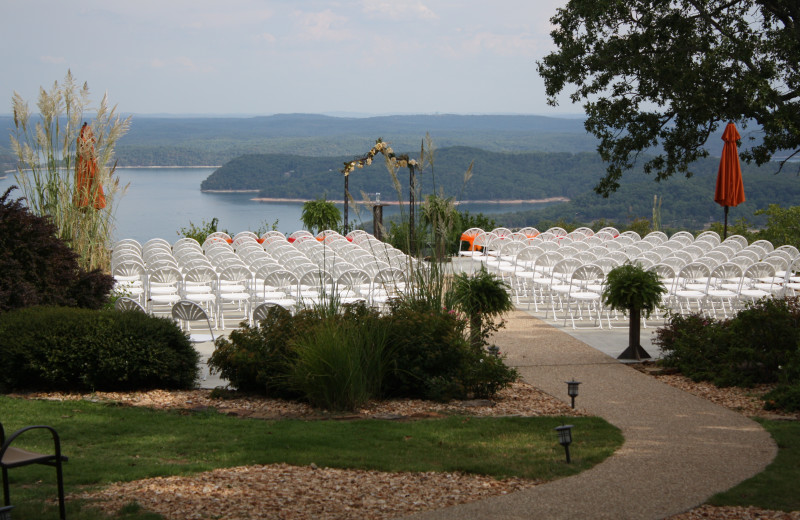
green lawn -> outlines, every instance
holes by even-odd
[[[754,506],[766,509],[789,511],[800,511],[800,492],[797,487],[800,480],[800,421],[777,421],[759,420],[760,424],[771,434],[780,449],[775,459],[763,472],[725,492],[715,495],[708,503],[719,506]]]
[[[0,416],[7,433],[31,424],[48,424],[55,427],[61,436],[63,452],[71,458],[64,468],[67,494],[115,482],[169,475],[184,475],[222,467],[283,462],[291,464],[390,471],[457,471],[502,477],[515,476],[536,479],[553,479],[578,473],[602,461],[622,444],[621,432],[600,418],[565,418],[574,425],[573,464],[564,463],[564,452],[553,429],[562,423],[562,418],[474,418],[462,416],[406,422],[370,420],[344,421],[263,421],[230,417],[213,412],[169,412],[88,402],[31,401],[0,396]],[[50,467],[31,466],[10,471],[13,518],[35,518],[45,520],[57,518],[57,507],[42,508],[42,502],[55,497],[55,471]],[[78,502],[68,502],[69,519],[99,519],[105,517]],[[24,446],[39,450],[52,449],[47,437],[30,436]],[[159,518],[132,508],[126,519]]]

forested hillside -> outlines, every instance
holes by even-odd
[[[718,159],[710,158],[696,163],[693,169],[697,172],[692,178],[674,178],[658,184],[640,171],[625,173],[620,191],[605,200],[591,190],[604,171],[604,165],[595,153],[496,153],[474,148],[456,147],[436,150],[433,172],[426,170],[418,177],[423,195],[441,190],[458,200],[525,200],[565,197],[572,200],[568,203],[556,204],[541,210],[495,216],[495,220],[509,226],[518,227],[535,224],[543,219],[585,222],[601,219],[623,222],[638,218],[652,218],[653,196],[661,197],[661,219],[665,226],[700,228],[708,221],[719,220],[723,208],[712,202]],[[260,197],[312,199],[323,196],[341,200],[343,191],[342,163],[353,157],[305,157],[282,154],[240,156],[215,171],[202,185],[203,190],[227,190],[240,189],[259,190]],[[743,165],[747,202],[731,210],[731,219],[744,218],[757,223],[752,213],[773,203],[789,206],[800,204],[800,179],[790,173],[775,175],[777,164],[760,167]],[[380,192],[382,200],[397,200],[398,194],[384,165],[377,160],[373,165],[351,174],[349,183],[351,195],[359,201],[362,193]],[[407,200],[408,173],[400,170],[401,199]],[[472,179],[465,185],[464,175],[471,161],[475,161]]]
[[[537,199],[553,197],[575,197],[587,189],[586,180],[601,173],[602,167],[595,154],[543,153],[500,153],[465,147],[437,149],[433,168],[428,168],[417,176],[423,193],[442,190],[460,200]],[[245,155],[229,162],[214,172],[202,185],[202,190],[259,190],[261,197],[284,198],[314,198],[326,193],[331,198],[341,199],[343,180],[339,169],[353,156],[325,157],[305,157],[282,154]],[[349,184],[351,192],[357,195],[361,191],[372,193],[381,192],[383,200],[398,200],[392,179],[385,166],[379,159],[371,166],[351,173]],[[407,198],[408,172],[401,170],[398,174],[403,188],[401,197]],[[465,184],[464,175],[473,160],[472,180]]]

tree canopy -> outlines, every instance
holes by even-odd
[[[789,158],[800,152],[800,25],[800,5],[793,0],[570,0],[551,20],[556,27],[551,35],[558,49],[538,61],[538,69],[545,82],[549,102],[555,106],[559,94],[568,90],[573,103],[582,102],[587,114],[586,129],[601,140],[597,150],[607,164],[606,173],[594,190],[606,197],[617,189],[623,172],[632,168],[641,152],[661,148],[643,164],[644,171],[661,181],[677,173],[692,176],[691,163],[710,154],[704,143],[722,124],[732,120],[741,129],[752,127],[754,131],[741,133],[747,137],[740,155],[746,161],[764,165],[779,151],[789,150]]]

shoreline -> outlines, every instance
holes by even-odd
[[[464,200],[456,202],[455,205],[466,204],[534,204],[556,202],[569,202],[570,198],[560,196],[540,199],[520,199],[498,200]],[[278,198],[256,197],[249,200],[260,202],[306,202],[310,199],[296,198]],[[256,192],[259,190],[206,190],[203,192],[213,192],[220,193],[227,192],[231,193],[252,192]],[[407,201],[400,202],[396,201],[383,201],[379,204],[386,206],[406,205]],[[374,205],[374,202],[370,201],[356,200],[356,204]],[[326,199],[336,204],[344,204],[343,200]]]
[[[116,169],[177,169],[200,168],[220,168],[222,165],[190,165],[188,166],[184,165],[162,166],[153,165],[147,166],[138,166],[129,165],[125,166],[117,166]]]

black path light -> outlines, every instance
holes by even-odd
[[[571,430],[573,427],[573,425],[563,425],[555,428],[558,434],[559,443],[565,448],[566,458],[566,463],[571,463],[571,459],[570,454],[569,447],[572,442],[572,437]]]
[[[565,383],[569,386],[567,390],[568,394],[571,398],[571,406],[574,410],[575,406],[575,399],[579,393],[579,385],[582,383],[573,379]]]

